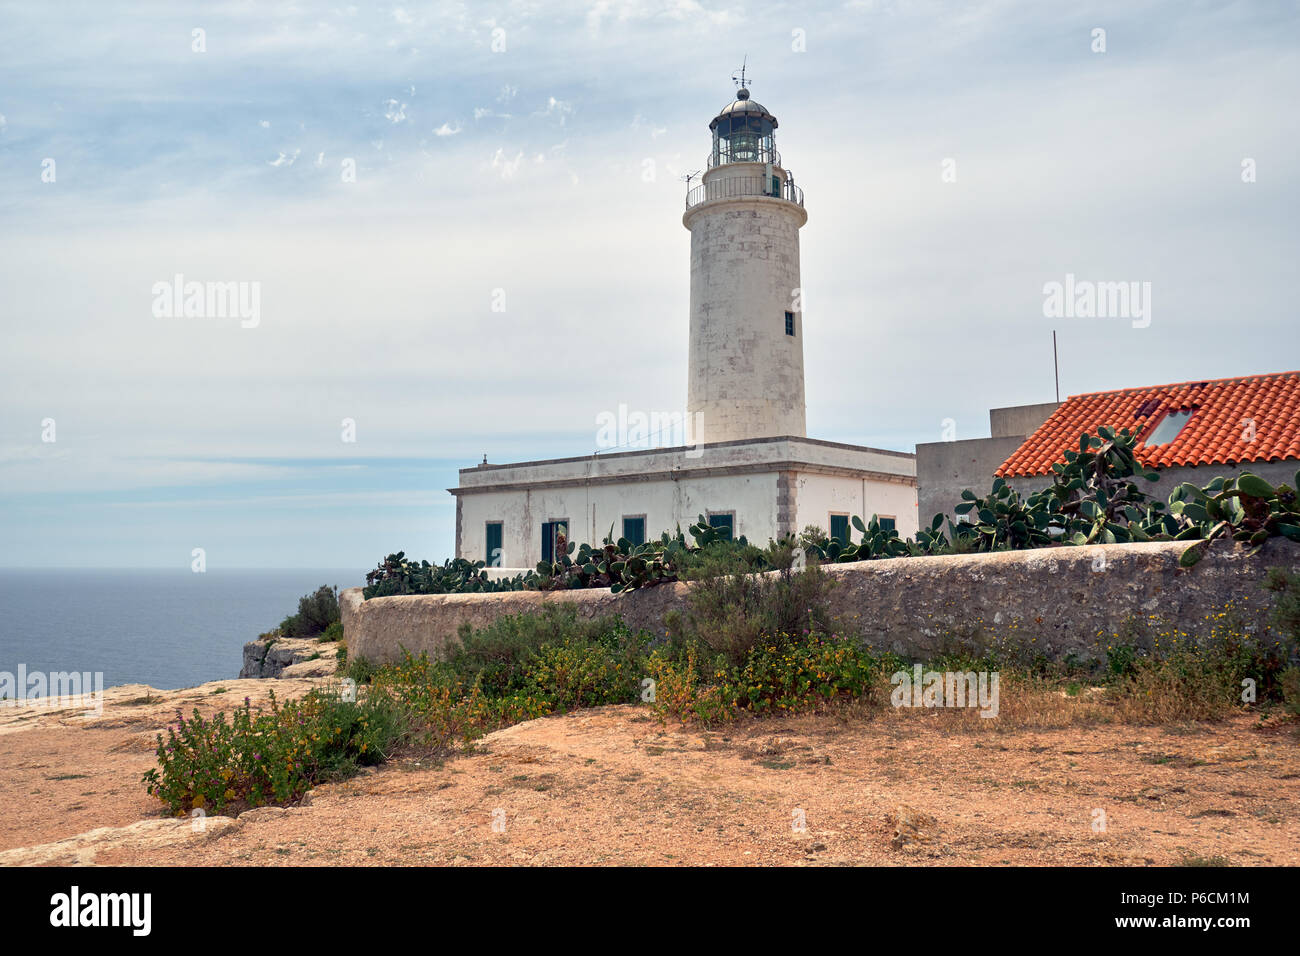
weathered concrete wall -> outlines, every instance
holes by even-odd
[[[952,645],[954,639],[982,632],[985,636],[1017,641],[1057,659],[1072,653],[1087,660],[1100,657],[1109,638],[1130,618],[1158,615],[1170,626],[1191,633],[1207,632],[1206,618],[1231,602],[1240,606],[1251,628],[1265,627],[1268,600],[1260,585],[1268,567],[1280,564],[1300,573],[1300,546],[1278,538],[1257,552],[1220,543],[1192,570],[1177,567],[1185,542],[1039,549],[1035,551],[862,562],[829,566],[826,571],[840,582],[832,597],[833,614],[847,632],[862,634],[875,648],[921,658]],[[481,627],[500,616],[536,610],[548,603],[573,602],[584,617],[619,612],[631,627],[662,634],[665,613],[686,607],[690,585],[681,583],[616,595],[603,590],[392,597],[361,601],[359,588],[339,595],[349,655],[381,663],[400,659],[402,649],[439,655],[454,641],[462,622]]]
[[[386,597],[362,601],[360,588],[349,589],[339,595],[349,659],[364,658],[379,664],[400,660],[403,648],[415,654],[427,652],[432,656],[441,655],[449,644],[458,641],[458,631],[463,622],[481,628],[501,616],[538,611],[547,604],[574,603],[582,617],[591,618],[606,614],[620,614],[630,627],[663,634],[663,616],[671,609],[685,607],[688,584],[676,583],[615,595],[604,589],[551,592],[526,591],[471,594]]]
[[[918,523],[928,526],[934,515],[942,513],[955,522],[958,518],[953,509],[961,500],[961,490],[970,489],[978,494],[986,494],[992,482],[994,472],[1024,441],[1023,436],[959,440],[916,444]]]
[[[968,488],[981,495],[989,490],[995,470],[1060,406],[1057,402],[991,409],[989,413],[991,437],[924,443],[916,445],[916,461],[918,516],[919,523],[927,526],[935,514],[946,514],[951,520],[957,518],[952,509],[960,500],[961,491]]]
[[[874,514],[895,519],[898,532],[902,537],[915,537],[917,530],[917,489],[911,484],[903,480],[892,482],[863,479],[856,481],[841,477],[792,472],[797,494],[797,519],[793,530],[796,534],[809,525],[815,525],[829,533],[831,514],[846,514],[868,519]],[[863,537],[850,526],[850,537],[856,543]]]
[[[748,197],[711,199],[686,211],[682,222],[691,231],[690,322],[687,413],[693,423],[699,419],[706,442],[806,434],[803,345],[804,313],[796,301],[800,287],[799,230],[808,217],[802,207],[779,198]],[[706,184],[734,175],[764,175],[761,164],[733,164],[709,170],[703,178]],[[785,311],[794,312],[794,335],[785,334]]]
[[[990,433],[993,438],[1018,437],[1022,439],[1033,432],[1049,418],[1061,403],[1053,401],[1045,403],[989,409]]]

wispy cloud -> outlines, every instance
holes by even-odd
[[[573,112],[573,104],[552,96],[547,101],[545,108],[533,115],[557,118],[562,127],[566,122]]]
[[[502,179],[512,179],[518,171],[523,159],[523,153],[518,151],[512,159],[506,153],[504,148],[498,148],[491,159],[491,168],[499,172]]]
[[[388,99],[385,104],[385,111],[384,115],[387,120],[395,125],[407,121],[407,103],[401,103],[394,99]]]

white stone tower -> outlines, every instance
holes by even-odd
[[[688,191],[683,223],[691,233],[691,263],[688,416],[696,432],[691,441],[719,442],[778,436],[806,437],[799,233],[807,218],[802,195],[773,145],[777,118],[751,98],[742,84],[736,96],[711,122],[712,150],[701,183]]]

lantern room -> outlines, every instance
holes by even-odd
[[[709,166],[714,167],[730,163],[753,162],[780,166],[780,157],[774,146],[774,131],[778,124],[776,118],[761,105],[750,99],[749,91],[742,86],[737,92],[736,100],[724,107],[710,125],[713,135],[713,143]]]

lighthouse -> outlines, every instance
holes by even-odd
[[[734,98],[709,123],[713,143],[700,184],[688,189],[682,223],[690,232],[690,305],[687,414],[705,443],[788,436],[806,437],[799,231],[807,220],[802,193],[774,145],[778,119],[741,85]]]
[[[675,444],[659,430],[623,447],[602,446],[600,424],[617,406],[623,416],[636,392],[615,393],[596,409],[597,447],[570,457],[463,467],[456,489],[456,556],[489,564],[493,574],[511,575],[556,559],[561,539],[598,543],[610,536],[636,545],[702,519],[725,536],[744,536],[756,544],[788,539],[811,525],[842,541],[857,540],[850,516],[875,517],[905,537],[918,531],[914,454],[809,438],[806,429],[799,231],[807,220],[803,195],[775,147],[776,116],[751,98],[742,69],[735,96],[710,122],[711,148],[702,177],[689,176],[682,224],[690,233],[690,299],[686,445]],[[651,420],[660,412],[631,408]]]

